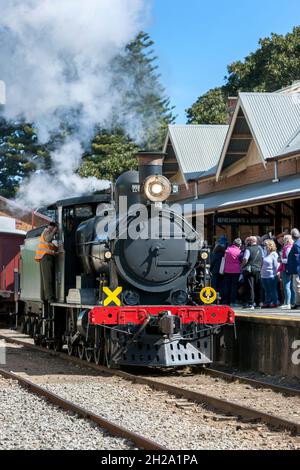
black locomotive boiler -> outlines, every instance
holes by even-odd
[[[127,172],[120,176],[113,190],[87,196],[60,201],[50,207],[59,226],[58,239],[59,250],[55,258],[55,284],[56,300],[48,306],[41,300],[39,264],[33,258],[43,229],[29,232],[21,251],[21,307],[19,311],[19,321],[24,331],[32,335],[37,342],[59,350],[66,345],[69,355],[76,354],[90,361],[111,365],[179,366],[190,364],[209,364],[212,360],[212,342],[215,332],[220,330],[220,326],[234,323],[234,313],[228,306],[200,305],[200,299],[194,294],[198,287],[195,267],[198,261],[201,239],[190,223],[179,213],[169,208],[166,201],[171,197],[173,186],[162,174],[163,153],[140,153],[139,157],[139,172]]]

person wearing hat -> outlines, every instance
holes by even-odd
[[[232,306],[236,306],[237,293],[238,289],[238,283],[241,272],[240,259],[241,250],[242,242],[240,238],[236,238],[230,247],[229,246],[225,252],[224,278],[224,303]]]

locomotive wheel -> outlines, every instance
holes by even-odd
[[[85,346],[83,341],[80,341],[77,347],[77,349],[78,355],[81,360],[85,359]]]
[[[31,337],[32,337],[33,331],[34,322],[34,318],[33,317],[29,317],[26,323],[26,334],[30,336]]]
[[[86,348],[85,349],[85,357],[87,361],[88,362],[90,363],[94,361],[94,353],[93,349],[92,349],[88,347]]]
[[[34,317],[31,317],[29,323],[30,328],[30,332],[29,333],[32,338],[34,336],[34,332],[35,328],[36,320]]]
[[[68,341],[67,347],[68,355],[71,356],[75,356],[76,354],[76,347],[72,344],[69,342]]]
[[[34,339],[34,344],[39,346],[41,344],[40,331],[40,327],[39,323],[37,319],[35,319],[33,326],[33,330],[32,335]]]
[[[20,325],[20,329],[21,333],[25,334],[26,332],[26,323],[24,317],[23,317]]]
[[[54,341],[54,351],[56,352],[60,352],[62,349],[62,340],[60,338],[56,338]]]
[[[46,348],[50,350],[53,350],[54,348],[54,342],[52,341],[47,341]]]
[[[99,348],[95,348],[93,353],[94,357],[94,360],[97,365],[103,365],[103,356],[101,347]]]
[[[34,336],[34,343],[36,346],[40,346],[41,344],[41,338],[38,336]]]

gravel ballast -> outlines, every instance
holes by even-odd
[[[79,405],[114,422],[155,441],[171,449],[300,449],[300,438],[282,430],[272,429],[263,424],[249,420],[241,420],[235,416],[228,416],[202,405],[189,402],[184,404],[171,395],[153,390],[147,386],[135,384],[118,377],[100,373],[87,368],[83,361],[82,366],[43,352],[34,351],[10,344],[7,348],[7,367],[30,380]],[[251,387],[243,385],[244,389],[229,388],[240,384],[229,384],[223,381],[221,385],[210,377],[202,376],[207,382],[207,389],[203,390],[204,384],[197,379],[203,378],[199,375],[184,377],[174,375],[167,377],[155,377],[159,380],[171,381],[178,386],[195,387],[196,390],[232,400],[235,393],[241,404],[245,403],[245,394],[252,395],[252,406],[256,408],[256,390]],[[276,397],[284,402],[285,398],[268,390],[261,390],[261,403],[265,402],[265,412],[271,405],[275,413],[278,404]],[[292,404],[295,396],[285,404],[289,407],[289,419],[293,419]],[[299,410],[298,404],[295,400],[295,407]]]
[[[106,377],[98,381],[72,384],[57,384],[51,383],[44,386],[50,390],[111,420],[145,436],[151,438],[170,449],[284,449],[295,449],[300,448],[300,443],[287,432],[282,431],[278,432],[270,431],[266,425],[239,420],[235,417],[222,415],[197,404],[191,404],[178,409],[178,400],[167,394],[155,392],[149,387],[130,383],[116,377]]]
[[[134,449],[131,445],[123,439],[112,437],[92,423],[73,414],[65,412],[50,404],[44,399],[30,393],[23,389],[13,381],[0,379],[0,450],[7,450],[59,450],[82,450],[86,449],[97,450],[103,449],[116,450]]]

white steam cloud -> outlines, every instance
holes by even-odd
[[[95,177],[82,178],[75,172],[80,163],[83,150],[79,142],[75,140],[69,140],[60,149],[52,153],[53,168],[51,172],[38,171],[22,184],[18,192],[17,202],[28,204],[33,200],[35,208],[41,207],[50,202],[58,201],[67,197],[89,193],[109,187],[109,182],[100,180]]]
[[[47,142],[51,134],[59,131],[63,116],[66,123],[76,128],[71,140],[65,142],[61,148],[52,154],[53,168],[51,175],[38,170],[19,190],[18,201],[33,208],[62,198],[81,194],[92,189],[103,189],[109,183],[92,178],[84,179],[74,173],[80,162],[83,151],[81,144],[87,143],[91,137],[96,124],[109,120],[113,109],[119,102],[118,94],[112,92],[113,77],[110,67],[111,61],[137,33],[143,26],[141,19],[147,12],[144,0],[0,0],[0,78],[6,82],[7,95],[5,117],[12,120],[21,115],[29,122],[33,122],[37,128],[40,142]]]

